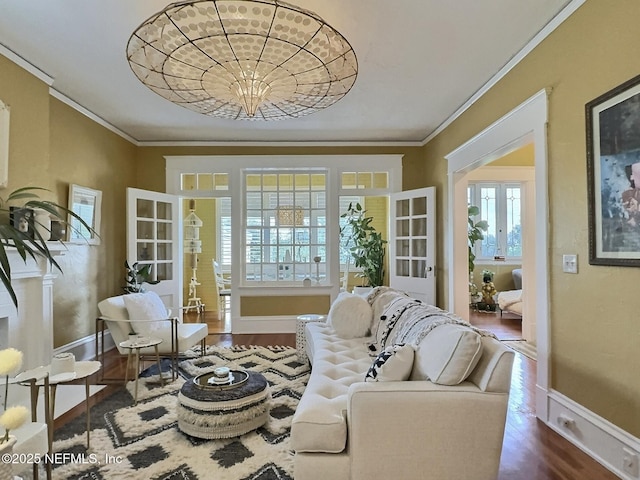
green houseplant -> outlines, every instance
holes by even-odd
[[[480,213],[479,207],[472,205],[468,207],[468,261],[469,283],[469,291],[472,303],[479,301],[480,297],[479,291],[473,279],[473,274],[475,267],[475,260],[476,256],[474,250],[474,246],[476,241],[484,239],[484,234],[488,229],[488,221],[482,220],[475,222],[474,217]]]
[[[384,281],[384,261],[386,240],[382,239],[381,233],[377,232],[372,225],[373,217],[365,216],[366,212],[358,202],[354,205],[350,203],[347,211],[340,216],[346,219],[346,223],[340,228],[340,236],[349,250],[354,261],[354,267],[363,269],[355,276],[364,278],[366,285],[372,287],[381,286]]]
[[[139,265],[138,261],[131,265],[126,260],[124,264],[126,271],[126,285],[123,289],[125,293],[141,293],[145,291],[142,283],[155,284],[161,283],[159,280],[150,280],[152,265],[148,264],[144,265]]]
[[[93,228],[74,212],[56,203],[40,199],[38,192],[49,190],[39,187],[25,187],[14,190],[5,198],[0,196],[0,211],[6,218],[0,222],[0,279],[7,290],[14,305],[18,308],[17,298],[11,282],[11,268],[7,252],[7,248],[15,248],[22,260],[26,262],[28,257],[35,259],[39,256],[43,257],[57,270],[62,271],[48,247],[46,240],[41,233],[43,227],[50,231],[50,227],[37,222],[35,215],[24,216],[24,226],[16,225],[10,219],[11,207],[36,211],[37,209],[44,210],[52,219],[68,225],[67,219],[69,215],[76,219],[91,232],[95,234]]]

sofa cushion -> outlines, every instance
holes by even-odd
[[[369,334],[372,320],[372,308],[364,297],[346,292],[339,294],[337,298],[333,303],[330,308],[327,319],[327,323],[332,326],[338,335],[342,338],[348,339],[365,337]]]
[[[312,374],[292,420],[291,435],[291,448],[298,452],[315,452],[338,453],[344,451],[347,443],[347,425],[346,414],[348,389],[354,382],[362,382],[372,360],[368,353],[366,346],[369,338],[349,339],[340,338],[329,324],[317,322],[309,322],[305,327],[309,357],[312,361]]]
[[[428,379],[435,383],[445,385],[456,385],[462,382],[469,376],[477,364],[482,354],[482,344],[480,335],[469,327],[455,324],[443,324],[435,328],[421,341],[416,350],[413,368],[411,375],[412,380]]]
[[[386,348],[378,354],[365,376],[365,381],[403,381],[408,379],[412,370],[414,358],[414,349],[410,345],[400,344],[396,344]]]

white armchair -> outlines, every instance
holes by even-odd
[[[96,319],[96,358],[104,356],[104,325],[106,324],[117,349],[123,355],[128,355],[128,350],[122,348],[119,344],[128,339],[130,332],[161,339],[162,343],[158,346],[159,354],[172,358],[172,377],[175,378],[179,353],[183,352],[200,342],[202,355],[205,351],[208,328],[207,323],[184,323],[177,317],[172,317],[171,312],[163,305],[161,300],[155,292],[146,292],[123,295],[111,297],[101,301],[98,306],[101,316]],[[140,356],[155,355],[154,347],[140,349]]]

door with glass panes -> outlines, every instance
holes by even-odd
[[[391,195],[391,231],[389,248],[390,256],[390,286],[397,289],[408,292],[412,296],[430,304],[436,304],[435,274],[435,186],[408,191],[401,192]]]
[[[144,284],[144,289],[155,291],[162,299],[165,305],[172,310],[174,315],[178,315],[182,304],[181,271],[181,255],[179,255],[180,242],[179,229],[181,218],[178,196],[131,188],[127,188],[127,259],[130,265],[137,263],[141,265],[151,265],[151,279],[161,281],[156,285]]]

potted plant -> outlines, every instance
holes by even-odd
[[[493,282],[494,272],[486,269],[482,271],[483,279],[483,283],[481,291],[482,293],[482,301],[478,303],[478,309],[487,311],[496,312],[495,295],[498,293]]]
[[[387,243],[371,224],[374,217],[366,216],[366,212],[358,202],[354,205],[350,203],[347,211],[340,216],[346,219],[346,223],[340,230],[340,235],[353,258],[355,267],[363,270],[355,275],[364,279],[365,286],[373,288],[382,285],[384,281],[384,268],[385,244]]]
[[[484,220],[477,221],[476,223],[473,218],[481,212],[478,206],[468,206],[468,260],[469,282],[470,303],[476,303],[480,301],[481,296],[474,281],[475,257],[474,246],[476,241],[484,239],[484,234],[488,229],[488,222]]]
[[[40,187],[24,187],[11,192],[6,198],[0,197],[0,211],[4,213],[7,218],[4,222],[0,222],[0,279],[7,290],[14,305],[18,308],[17,298],[11,282],[11,268],[7,254],[7,248],[15,248],[23,260],[27,262],[27,256],[36,259],[38,255],[43,257],[57,270],[62,271],[47,245],[48,234],[46,238],[42,235],[51,229],[50,224],[46,225],[35,215],[36,211],[49,213],[49,218],[64,224],[68,224],[67,220],[69,215],[76,219],[90,232],[95,234],[93,228],[74,212],[56,203],[40,199],[36,191],[49,191]],[[22,216],[20,221],[11,221],[11,208],[16,208],[21,211],[34,212],[31,214]]]
[[[126,286],[122,289],[127,293],[144,293],[145,291],[142,283],[147,283],[152,285],[160,283],[160,280],[151,280],[151,271],[152,265],[149,264],[141,265],[137,262],[132,265],[131,266],[127,260],[124,264],[126,271]]]

